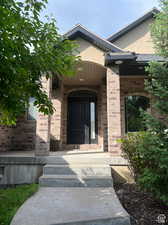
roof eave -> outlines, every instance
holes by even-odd
[[[121,54],[123,53],[119,54],[121,53],[116,54],[110,53],[106,54],[105,61],[105,65],[107,66],[116,64],[117,60],[118,62],[120,61],[122,62],[135,61],[137,57],[135,53],[127,52],[129,53],[125,53]]]
[[[102,49],[107,52],[109,51],[114,52],[123,52],[123,50],[113,44],[108,41],[101,38],[89,31],[82,26],[80,25],[78,25],[71,30],[64,34],[64,38],[65,37],[69,39],[73,40],[77,37],[80,36],[88,41],[89,41],[95,45],[96,46]]]
[[[106,66],[108,66],[116,64],[116,61],[128,62],[130,63],[131,62],[137,64],[146,65],[150,62],[152,61],[161,62],[167,62],[168,60],[154,54],[138,54],[129,52],[127,53],[112,53],[106,54],[105,63]]]

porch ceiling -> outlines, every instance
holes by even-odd
[[[62,80],[65,85],[70,86],[75,85],[79,86],[88,85],[88,86],[99,85],[101,84],[103,79],[105,78],[106,74],[106,67],[103,67],[103,66],[93,62],[87,61],[82,61],[77,67],[76,71],[76,75],[69,77],[63,76]]]

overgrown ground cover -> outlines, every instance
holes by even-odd
[[[10,223],[13,217],[18,209],[25,201],[26,200],[38,190],[38,184],[33,184],[29,185],[23,185],[17,186],[12,188],[0,189],[0,225],[10,225]]]

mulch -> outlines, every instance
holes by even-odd
[[[115,185],[114,187],[119,198],[121,203],[128,213],[130,214],[131,218],[132,225],[168,225],[168,206],[160,202],[155,199],[148,193],[141,191],[136,184],[122,184],[118,185]]]

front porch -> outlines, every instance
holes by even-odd
[[[39,156],[44,155],[49,155],[49,151],[72,150],[76,149],[81,150],[94,150],[109,151],[119,155],[119,146],[115,139],[121,136],[120,111],[120,82],[116,82],[119,78],[117,75],[113,76],[114,82],[107,81],[107,76],[110,76],[111,70],[97,63],[86,61],[82,61],[78,67],[76,75],[73,77],[62,77],[64,78],[57,77],[50,82],[48,80],[48,85],[44,83],[46,89],[51,96],[52,102],[56,110],[50,118],[39,113],[37,120],[36,133],[36,149],[35,153]],[[113,129],[109,132],[113,139],[113,145],[111,149],[108,144],[108,123],[115,121],[117,116],[118,123],[112,125]],[[108,96],[111,89],[115,90],[115,98]],[[114,113],[112,118],[110,113]],[[110,108],[111,104],[115,107]],[[106,109],[109,105],[109,110]],[[118,150],[114,149],[118,147]]]
[[[56,109],[55,113],[51,118],[51,126],[50,130],[51,138],[51,151],[62,150],[71,150],[75,149],[86,150],[90,150],[95,149],[103,151],[105,142],[104,137],[104,133],[107,128],[106,101],[107,101],[106,92],[105,80],[106,76],[106,68],[99,64],[87,61],[82,61],[77,69],[77,74],[73,77],[64,77],[58,81],[59,83],[56,89],[53,85],[53,91],[52,100],[53,104]]]
[[[74,153],[82,150],[83,154],[88,151],[99,152],[109,152],[113,157],[121,155],[120,145],[117,140],[125,134],[127,125],[125,109],[125,98],[128,96],[148,96],[144,89],[144,80],[146,76],[138,73],[138,69],[136,69],[136,76],[132,74],[130,69],[128,74],[128,68],[123,68],[123,65],[113,65],[113,67],[105,67],[100,64],[88,61],[82,61],[77,70],[77,74],[73,77],[56,77],[52,80],[43,80],[43,86],[51,99],[56,110],[52,116],[43,115],[42,113],[38,113],[36,120],[28,120],[27,115],[20,119],[16,125],[12,127],[1,127],[1,138],[0,143],[1,151],[1,155],[10,155],[45,156],[59,154],[59,151],[74,151]],[[133,66],[135,72],[135,67],[138,68],[138,64]],[[140,72],[142,73],[142,67]]]
[[[0,126],[0,132],[1,136],[0,141],[0,152],[12,151],[14,155],[14,151],[20,151],[20,156],[25,151],[29,151],[37,157],[53,155],[54,152],[72,150],[88,151],[92,150],[96,151],[109,152],[112,157],[121,156],[121,149],[118,140],[122,137],[129,131],[139,131],[133,128],[129,130],[129,124],[126,106],[126,98],[129,96],[137,96],[150,98],[144,89],[144,81],[147,76],[144,68],[151,59],[151,55],[137,54],[129,52],[123,52],[118,49],[117,52],[113,45],[108,44],[109,52],[105,41],[103,46],[95,46],[94,37],[91,43],[80,37],[76,40],[80,43],[79,54],[81,57],[81,61],[76,68],[75,76],[71,77],[56,75],[51,79],[42,78],[42,85],[44,90],[48,95],[52,102],[55,110],[53,115],[44,115],[33,108],[33,101],[30,105],[32,108],[27,111],[17,122],[16,126]],[[145,101],[141,97],[141,102]]]
[[[117,140],[126,134],[126,125],[125,98],[128,96],[148,96],[144,89],[144,80],[146,76],[141,74],[133,75],[128,75],[126,70],[123,69],[123,65],[119,66],[115,65],[112,67],[105,67],[97,63],[86,61],[82,61],[78,67],[75,77],[56,77],[50,85],[51,100],[56,110],[51,117],[39,114],[37,119],[36,140],[36,147],[35,154],[38,156],[46,156],[56,151],[79,150],[85,151],[92,150],[105,152],[109,152],[113,156],[120,156],[121,153],[120,145]],[[133,66],[133,70],[138,71],[138,65]]]

